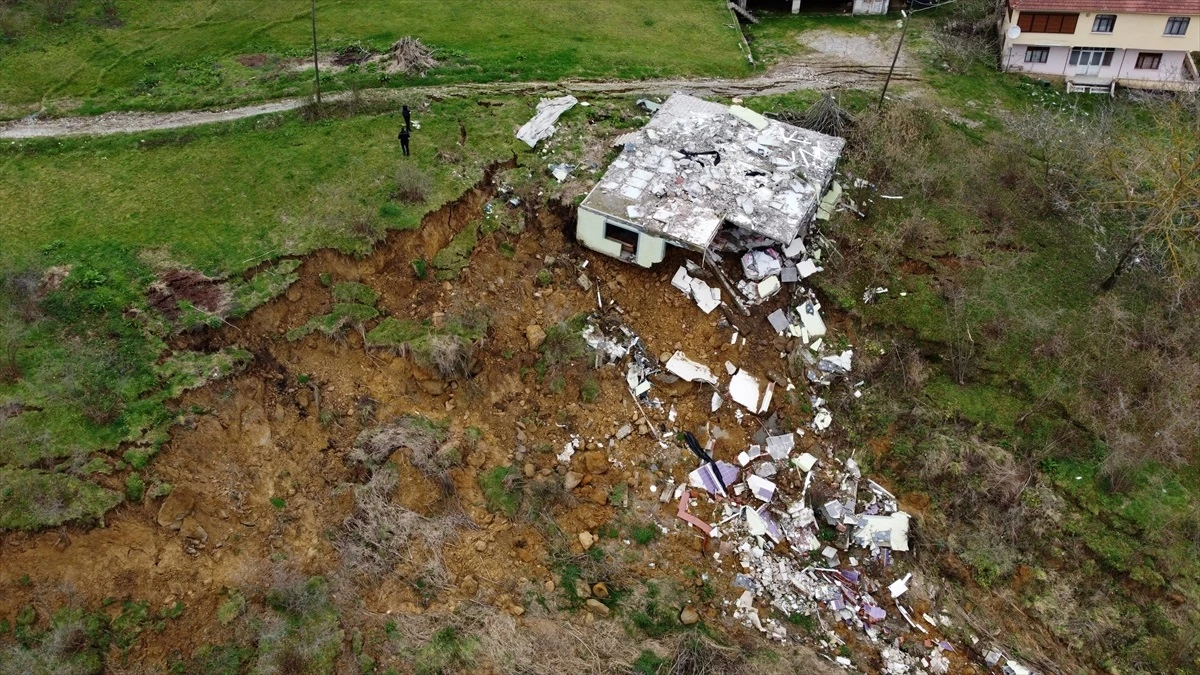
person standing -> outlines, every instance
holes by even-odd
[[[406,105],[402,105],[402,114],[405,125],[405,129],[411,133],[412,126],[411,125],[411,115],[409,107]]]
[[[411,134],[407,127],[403,127],[398,136],[401,144],[402,150],[404,156],[409,156],[410,152],[409,147],[409,143]]]

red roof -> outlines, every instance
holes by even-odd
[[[1200,0],[1009,0],[1010,7],[1017,10],[1028,11],[1062,11],[1132,13],[1170,15],[1200,15]]]

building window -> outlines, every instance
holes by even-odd
[[[624,254],[635,254],[639,238],[639,234],[636,232],[606,221],[605,226],[605,238],[620,244]]]
[[[1190,21],[1190,17],[1169,17],[1164,34],[1172,36],[1183,36],[1187,33]]]
[[[1047,63],[1050,50],[1049,47],[1027,47],[1026,50],[1024,60],[1027,63]]]
[[[1110,66],[1112,61],[1113,55],[1115,50],[1112,48],[1098,48],[1076,47],[1071,50],[1068,63],[1072,66]]]
[[[1149,53],[1143,52],[1138,55],[1135,66],[1135,69],[1158,70],[1161,64],[1163,53]]]
[[[1093,23],[1092,32],[1097,33],[1112,33],[1115,27],[1116,15],[1108,14],[1097,14]]]
[[[1078,13],[1030,13],[1022,12],[1018,18],[1018,25],[1023,32],[1036,33],[1048,33],[1071,34],[1076,32]]]

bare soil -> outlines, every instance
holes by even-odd
[[[226,328],[180,337],[175,347],[210,351],[233,343],[253,351],[256,362],[240,376],[193,391],[177,402],[184,417],[150,468],[155,476],[175,486],[175,496],[117,508],[104,528],[6,534],[0,541],[0,616],[9,616],[55,589],[93,605],[107,598],[147,599],[156,610],[182,599],[188,610],[161,635],[139,641],[130,661],[154,663],[230,636],[213,618],[226,589],[255,586],[278,560],[304,573],[337,577],[341,561],[329,538],[353,509],[352,487],[363,475],[345,457],[363,426],[356,413],[363,400],[378,401],[377,420],[412,414],[449,422],[452,441],[464,448],[464,463],[450,472],[455,495],[470,524],[444,553],[453,586],[431,598],[398,574],[353,589],[367,614],[418,614],[441,611],[471,599],[507,610],[519,599],[518,589],[555,580],[547,555],[553,547],[584,553],[577,534],[615,522],[658,523],[672,533],[627,562],[639,578],[695,584],[685,569],[711,574],[714,588],[729,588],[733,570],[713,568],[705,539],[675,518],[676,503],[661,505],[649,488],[670,476],[683,483],[695,460],[673,444],[663,450],[649,433],[607,443],[618,427],[641,418],[616,368],[594,370],[586,363],[560,368],[540,382],[531,368],[538,357],[525,338],[527,325],[548,326],[596,308],[596,294],[621,306],[625,321],[658,354],[682,345],[690,357],[720,368],[723,360],[783,369],[778,346],[750,331],[746,345],[730,346],[730,328],[718,328],[719,313],[707,316],[668,283],[683,252],[649,271],[582,250],[563,236],[565,209],[540,207],[508,258],[493,239],[482,239],[462,277],[453,283],[414,279],[411,260],[432,258],[463,227],[479,218],[495,187],[486,183],[427,217],[420,230],[394,234],[369,257],[358,259],[323,250],[304,260],[299,281],[286,294]],[[493,329],[481,349],[482,370],[471,380],[444,382],[398,353],[367,349],[354,329],[336,341],[317,334],[293,343],[282,338],[285,331],[329,310],[332,301],[321,275],[368,285],[381,293],[380,308],[393,317],[430,320],[479,306],[490,310]],[[574,433],[605,448],[576,453],[571,468],[585,476],[567,503],[553,512],[560,534],[488,512],[477,475],[496,466],[514,465],[533,480],[562,481],[555,455]],[[738,423],[729,404],[710,415],[711,388],[683,382],[656,388],[657,395],[679,412],[675,426],[705,437],[706,424],[723,430],[715,456],[730,462],[760,425],[753,415]],[[439,507],[440,488],[398,457],[401,473],[395,500],[420,513]],[[589,377],[596,377],[602,394],[593,404],[581,401],[580,386]],[[719,600],[698,609],[706,622],[725,623]],[[607,501],[618,484],[628,485],[628,511]],[[544,267],[554,270],[550,288],[535,286],[534,274]],[[483,434],[470,450],[463,435],[472,426]],[[577,283],[581,268],[595,286],[585,292]],[[179,530],[162,526],[186,512]],[[664,411],[650,417],[666,425]]]

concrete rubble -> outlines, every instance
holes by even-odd
[[[551,136],[556,131],[555,124],[561,115],[576,105],[579,101],[573,96],[569,95],[552,99],[542,99],[537,106],[534,117],[519,129],[516,134],[517,138],[533,148],[542,140]],[[559,179],[556,171],[555,176],[561,182],[566,176]]]
[[[734,586],[742,590],[728,608],[731,618],[776,640],[811,640],[810,631],[800,631],[780,617],[804,616],[830,660],[852,670],[865,667],[838,652],[852,633],[856,641],[874,646],[879,658],[870,668],[894,675],[940,675],[951,672],[954,647],[940,632],[953,624],[947,615],[930,606],[928,592],[914,573],[904,569],[904,555],[912,550],[912,519],[891,491],[866,475],[854,457],[840,458],[821,446],[835,419],[826,400],[832,387],[849,386],[855,399],[862,396],[864,383],[853,381],[855,348],[830,335],[817,296],[804,282],[822,271],[821,260],[828,244],[818,237],[790,239],[786,245],[737,234],[736,241],[723,240],[706,253],[704,266],[690,260],[678,268],[669,282],[705,314],[736,300],[706,280],[721,274],[720,253],[736,251],[742,277],[737,294],[750,305],[782,293],[757,326],[792,345],[782,356],[792,377],[772,373],[766,364],[704,363],[687,357],[684,344],[656,359],[616,312],[604,310],[592,316],[582,335],[595,352],[597,366],[609,364],[624,370],[631,397],[643,415],[660,419],[662,448],[673,434],[684,435],[697,459],[685,482],[658,481],[649,488],[662,504],[674,504],[675,514],[688,529],[717,543],[711,553],[714,564],[733,573]],[[737,421],[754,414],[760,429],[746,448],[721,448],[719,432],[702,449],[691,434],[675,427],[675,408],[656,397],[655,383],[693,382],[713,412],[732,402]],[[799,428],[783,428],[769,409],[776,386],[807,396],[814,417]],[[1030,671],[997,651],[990,664],[1011,675],[1030,675]],[[732,334],[730,345],[745,339],[737,327],[721,318]],[[560,460],[584,443],[578,439],[564,449]],[[615,435],[626,437],[631,429],[622,428]],[[767,281],[767,294],[758,290]]]
[[[785,245],[801,235],[814,216],[839,159],[845,140],[769,119],[739,106],[730,107],[677,93],[664,102],[644,128],[617,138],[614,144],[624,148],[580,207],[606,216],[631,228],[699,252],[708,249],[724,223]]]

